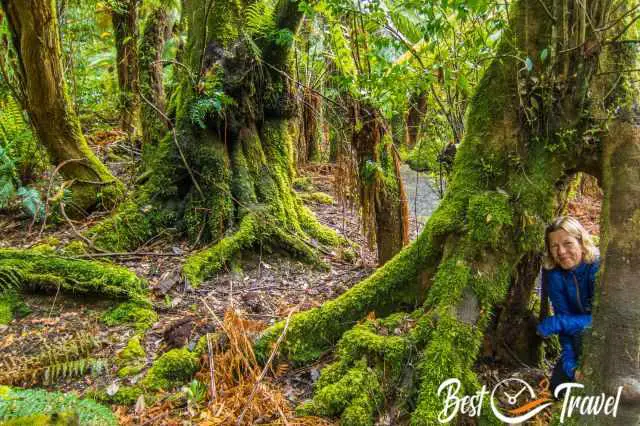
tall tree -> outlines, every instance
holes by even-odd
[[[185,276],[195,285],[216,271],[237,251],[255,244],[263,244],[282,247],[301,257],[315,259],[312,237],[321,244],[334,244],[340,241],[334,233],[319,224],[296,197],[290,186],[294,171],[292,145],[295,135],[292,118],[295,114],[295,103],[290,95],[291,83],[288,77],[290,46],[302,15],[296,3],[285,0],[277,2],[244,2],[235,0],[203,2],[188,0],[183,3],[182,22],[188,32],[180,67],[174,70],[180,74],[179,83],[172,96],[167,115],[174,118],[170,133],[161,141],[149,168],[154,171],[145,186],[111,218],[90,231],[97,245],[117,249],[130,249],[152,238],[165,225],[179,226],[194,241],[216,243],[188,259],[184,267]]]
[[[116,66],[120,96],[120,126],[130,137],[135,138],[140,135],[140,96],[138,58],[138,8],[139,0],[115,0],[110,3],[116,50]]]
[[[54,0],[32,0],[27,7],[22,1],[2,0],[1,4],[6,14],[11,33],[15,59],[14,63],[20,86],[20,99],[29,116],[38,138],[46,148],[54,164],[58,166],[60,172],[69,182],[74,206],[81,211],[88,211],[99,208],[112,207],[123,193],[122,185],[97,158],[89,147],[82,133],[79,122],[67,93],[61,58],[61,50],[58,23]]]
[[[600,149],[605,149],[604,177],[614,183],[630,179],[615,190],[605,183],[605,198],[610,196],[611,220],[602,231],[626,232],[610,236],[625,244],[623,251],[615,251],[617,246],[609,241],[606,251],[618,257],[613,264],[621,268],[608,272],[606,257],[604,274],[625,278],[620,282],[630,285],[631,276],[637,275],[637,265],[630,256],[640,237],[629,218],[637,216],[637,203],[620,208],[640,183],[636,168],[625,167],[623,172],[611,172],[614,163],[633,165],[637,162],[637,128],[629,124],[607,128],[597,110],[610,90],[595,90],[595,75],[599,65],[601,48],[613,24],[621,19],[621,11],[604,1],[520,1],[511,3],[509,28],[503,34],[498,54],[482,78],[468,110],[464,135],[446,195],[417,240],[368,278],[338,298],[318,308],[294,316],[288,324],[287,337],[280,347],[284,356],[297,363],[311,362],[336,343],[338,360],[325,369],[316,385],[315,397],[302,411],[328,416],[341,416],[342,424],[372,424],[379,411],[396,419],[410,414],[412,425],[436,425],[444,402],[436,393],[442,381],[455,376],[463,383],[458,395],[473,393],[479,386],[473,367],[483,336],[497,305],[503,302],[519,276],[537,268],[537,254],[542,250],[545,225],[553,216],[558,183],[579,170],[599,176],[602,168]],[[611,282],[606,291],[617,289],[616,294],[602,299],[604,312],[622,311],[623,321],[607,322],[608,340],[626,336],[621,349],[609,358],[626,367],[614,378],[624,378],[626,397],[637,402],[637,367],[632,372],[630,360],[622,361],[622,347],[627,343],[637,354],[638,319],[617,283]],[[267,329],[255,347],[263,360],[270,352],[272,343],[283,332],[284,322]],[[459,7],[449,1],[443,7]]]
[[[143,34],[140,40],[139,53],[139,67],[141,106],[141,121],[143,146],[144,150],[149,146],[156,146],[167,131],[166,114],[166,101],[163,83],[163,71],[162,52],[166,41],[170,34],[169,10],[167,6],[161,5],[152,9],[145,20]]]

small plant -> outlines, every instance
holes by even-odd
[[[205,398],[207,394],[207,386],[198,380],[194,378],[188,385],[181,388],[186,395],[189,403],[194,404],[198,404],[202,402]]]

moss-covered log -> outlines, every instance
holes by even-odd
[[[61,49],[55,1],[47,0],[31,1],[27,8],[22,2],[11,0],[2,0],[1,4],[6,13],[11,33],[12,43],[16,59],[14,70],[19,79],[23,106],[27,111],[38,138],[46,148],[53,163],[59,166],[61,175],[71,182],[72,200],[77,213],[102,208],[112,208],[121,197],[123,192],[122,185],[97,158],[89,147],[82,133],[79,122],[67,93],[61,58]]]
[[[373,424],[377,415],[382,412],[417,425],[437,425],[443,402],[436,392],[441,383],[452,376],[461,380],[460,394],[473,394],[479,385],[473,367],[485,332],[498,304],[504,302],[510,288],[543,247],[544,228],[553,216],[558,186],[576,171],[589,169],[599,146],[599,130],[587,108],[595,101],[588,91],[599,55],[567,50],[567,45],[593,42],[598,36],[581,20],[577,1],[561,21],[548,17],[557,1],[516,1],[510,7],[510,23],[499,48],[498,57],[487,69],[470,104],[465,126],[467,130],[456,157],[451,182],[443,200],[418,238],[371,276],[335,300],[320,307],[294,316],[290,321],[286,340],[281,344],[282,355],[299,364],[314,360],[337,344],[338,361],[324,371],[318,383],[314,400],[302,411],[340,417],[344,425]],[[257,353],[263,358],[269,354],[273,341],[282,333],[282,322],[268,329],[256,343]],[[535,62],[530,72],[521,58],[540,58],[540,53],[551,45],[551,63]],[[353,326],[367,317],[384,317],[396,311],[408,313]],[[593,2],[593,6],[606,10],[605,2]]]
[[[249,44],[242,30],[250,2],[224,1],[206,2],[186,1],[183,8],[183,22],[188,28],[187,42],[183,54],[184,67],[175,68],[181,79],[168,104],[168,115],[176,118],[173,128],[160,142],[147,168],[153,172],[145,186],[112,217],[89,232],[98,247],[122,250],[132,249],[156,235],[163,226],[175,227],[195,241],[215,244],[187,261],[184,272],[194,285],[205,279],[237,251],[258,243],[292,248],[293,252],[309,257],[312,240],[334,244],[341,241],[332,231],[320,225],[296,197],[291,187],[294,174],[292,144],[296,134],[293,119],[296,107],[290,95],[290,82],[281,72],[288,70],[289,44],[277,44],[270,38],[262,37]],[[281,0],[266,18],[281,32],[296,32],[301,15],[294,1]]]

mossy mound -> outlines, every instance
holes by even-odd
[[[115,426],[119,423],[110,409],[90,399],[82,399],[71,393],[65,394],[57,392],[49,392],[39,389],[26,389],[10,388],[6,386],[0,386],[0,420],[5,424],[21,425],[44,424],[73,424],[103,426]],[[75,417],[78,421],[74,422]]]
[[[174,349],[167,352],[157,359],[147,373],[141,383],[142,387],[151,390],[168,390],[184,383],[191,379],[198,369],[198,359],[197,355],[183,348],[184,349]]]
[[[117,375],[120,377],[125,377],[137,374],[145,367],[146,354],[140,342],[140,336],[136,335],[130,339],[125,348],[117,354],[116,364],[119,368]]]
[[[158,319],[158,314],[147,306],[149,305],[133,302],[124,302],[102,315],[102,321],[109,326],[114,326],[124,324],[132,324],[137,331],[143,331],[151,327]]]

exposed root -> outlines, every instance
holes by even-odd
[[[129,300],[145,304],[149,304],[146,298],[147,283],[125,268],[106,263],[66,258],[51,254],[45,254],[32,250],[0,249],[0,270],[11,271],[11,275],[19,281],[22,289],[42,290],[54,293],[58,291],[67,292],[71,294],[98,294],[113,298]]]
[[[268,247],[284,249],[294,256],[313,264],[323,265],[317,253],[316,246],[305,233],[296,234],[275,223],[262,211],[254,210],[243,218],[237,231],[214,245],[198,252],[188,258],[183,267],[183,274],[192,286],[197,286],[217,272],[238,253],[255,245],[259,242]],[[322,243],[337,244],[346,241],[329,228],[325,227],[317,222],[310,214],[301,214],[305,218],[304,229],[311,231],[308,233]]]

